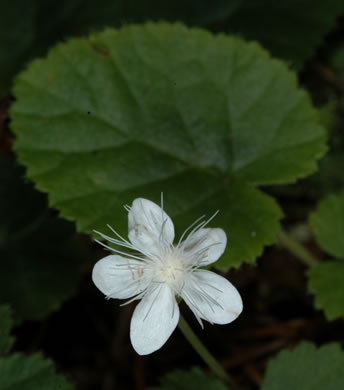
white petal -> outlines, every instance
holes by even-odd
[[[124,299],[134,296],[145,290],[150,280],[144,267],[144,263],[136,260],[126,258],[116,255],[110,255],[96,262],[92,272],[92,279],[98,289],[111,298]]]
[[[199,315],[199,317],[208,321],[211,323],[222,324],[230,323],[238,317],[242,311],[243,307],[241,296],[235,287],[226,279],[210,271],[202,270],[198,270],[189,275],[188,279],[185,282],[185,286],[181,295],[190,308]]]
[[[177,326],[179,319],[179,307],[171,290],[166,284],[161,284],[150,294],[142,299],[135,309],[131,322],[130,332],[130,336],[132,344],[137,353],[141,355],[149,354],[157,350],[163,346]]]
[[[172,221],[168,215],[156,204],[149,200],[141,198],[138,198],[134,200],[132,205],[128,214],[128,219],[129,239],[136,248],[146,254],[153,253],[159,253],[160,244],[171,245],[174,239],[174,226]]]
[[[218,260],[218,259],[223,253],[226,247],[227,241],[226,234],[223,229],[219,228],[204,228],[197,231],[187,238],[183,243],[184,251],[188,254],[187,258],[195,264],[200,264],[203,266],[210,264]]]

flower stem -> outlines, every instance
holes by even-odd
[[[212,371],[221,379],[228,384],[233,388],[232,380],[231,379],[225,370],[207,349],[185,320],[180,313],[179,325],[178,323],[179,328],[186,338],[190,343],[196,351],[207,364]]]
[[[296,257],[301,260],[304,264],[311,267],[320,263],[320,260],[314,256],[302,245],[282,230],[281,230],[280,234],[279,239],[280,244],[287,249]]]

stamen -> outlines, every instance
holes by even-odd
[[[194,233],[199,230],[205,226],[206,222],[204,221],[199,224],[189,233],[187,238],[186,239],[183,243],[184,247],[186,245],[189,239],[191,239]]]
[[[205,221],[197,226],[188,236],[186,240],[187,241],[191,235],[192,236],[197,230],[201,230],[199,229],[203,228],[213,220],[219,212],[219,210],[218,210],[206,221]]]
[[[130,258],[139,260],[143,262],[148,262],[146,261],[150,259],[148,259],[136,256],[129,253],[127,253],[120,251],[105,244],[98,240],[96,240],[94,241],[101,245],[105,248],[116,253],[126,256]]]
[[[129,290],[139,282],[136,280],[134,280],[125,287],[125,289],[114,289],[108,294],[106,298],[108,299],[112,298],[116,298],[116,295],[120,292],[122,293]],[[144,290],[143,288],[143,291],[140,292],[141,295]],[[138,294],[136,294],[135,296],[136,298]],[[130,295],[132,295],[131,293]]]
[[[166,247],[166,242],[163,242],[163,232],[165,227],[168,220],[168,218],[165,218],[164,220],[164,207],[163,196],[163,192],[161,192],[161,216],[162,222],[163,220],[162,226],[160,231],[159,240],[160,243],[165,245]],[[168,246],[169,247],[171,247],[173,245],[169,243]]]
[[[152,280],[151,283],[160,284],[160,285],[166,283],[164,281],[154,280]]]
[[[150,312],[158,297],[160,293],[162,286],[161,284],[158,288],[159,288],[159,290],[153,300],[150,307],[145,316],[143,320],[144,323],[145,320],[148,316]],[[153,292],[155,291],[151,292],[151,295]]]
[[[147,289],[146,289],[139,294],[135,296],[128,301],[127,301],[124,303],[120,305],[120,307],[125,306],[135,301],[136,300],[141,299],[146,295],[147,291]]]
[[[148,262],[152,261],[152,259],[156,257],[154,254],[150,253],[147,252],[140,248],[141,249],[139,249],[128,241],[123,239],[125,241],[123,242],[118,240],[114,238],[108,236],[98,231],[94,230],[94,232],[98,234],[105,240],[117,245],[142,253],[147,261]],[[106,245],[97,240],[94,241],[98,243],[104,247],[112,251],[114,251],[125,255],[129,257],[135,258],[134,256],[128,253],[118,251],[112,247]],[[121,237],[115,230],[108,225],[111,230],[116,234]],[[140,258],[141,261],[144,258]]]
[[[140,201],[141,203],[141,208],[146,220],[149,224],[151,228],[151,230],[152,228],[154,232],[155,231],[155,227],[156,228],[154,224],[152,224],[154,217],[152,211],[150,211],[151,217],[152,218],[148,218],[148,216],[144,207],[143,208],[142,200]]]
[[[197,264],[196,268],[198,268],[202,266],[203,265],[207,265],[208,263],[207,259],[208,255],[207,252],[211,247],[222,244],[220,242],[218,243],[214,243],[210,244],[206,247],[203,248],[197,252],[193,253],[193,257],[197,259]],[[208,237],[204,237],[204,240],[208,239],[206,238]]]
[[[217,210],[206,222],[206,225],[212,221],[216,216],[219,212],[221,210]]]
[[[208,220],[204,221],[195,227],[189,234],[186,240],[185,239],[185,243],[194,233],[202,228],[203,228],[213,219],[214,219],[217,214],[218,214],[219,210],[217,210]],[[205,216],[203,216],[196,221],[196,222],[202,218]]]
[[[204,299],[208,304],[212,311],[214,312],[214,311],[212,307],[209,302],[210,302],[218,306],[223,310],[224,310],[223,306],[217,301],[212,297],[205,291],[199,286],[198,287],[198,291],[197,291],[200,295],[200,296],[204,298]]]
[[[125,271],[130,270],[139,270],[144,268],[143,265],[131,264],[118,264],[118,265],[110,267],[108,268],[111,269],[112,269],[116,271],[120,271],[125,270]],[[116,273],[114,274],[109,274],[112,275],[116,276]]]
[[[107,223],[107,227],[118,237],[124,242],[131,245],[129,241],[124,238],[112,227],[108,224]]]
[[[172,306],[171,319],[174,317],[175,308],[175,305],[174,302]]]
[[[167,221],[167,219],[166,219],[164,220],[163,221],[162,226],[160,231],[159,238],[159,242],[162,243],[163,239],[163,231]]]
[[[195,220],[183,233],[178,242],[177,247],[178,248],[184,237],[187,232],[197,223],[203,218],[204,218],[205,215],[202,215],[202,216]]]
[[[222,243],[220,242],[215,242],[217,243],[212,243],[205,247],[200,249],[199,251],[194,254],[197,255],[201,256],[213,246],[219,245]],[[206,235],[203,239],[203,241],[206,241],[207,237]]]
[[[161,204],[162,216],[162,220],[163,218],[164,213],[163,206],[163,192],[161,192]]]
[[[220,289],[208,283],[204,282],[204,280],[202,280],[202,284],[206,285],[207,286],[212,288],[221,293],[223,293],[223,290]],[[200,271],[202,271],[201,269]]]
[[[129,242],[124,242],[111,237],[97,231],[93,231],[96,232],[98,234],[105,240],[115,244],[121,246],[134,250],[136,250],[136,248],[134,245]]]
[[[189,304],[188,305],[191,310],[195,316],[202,329],[204,329],[204,326],[201,318],[199,314],[199,313],[202,314],[195,304],[186,291],[185,292],[184,290],[183,297],[186,303],[189,301]]]
[[[198,293],[201,299],[203,299],[204,303],[205,301],[206,303],[209,307],[214,314],[214,310],[209,302],[206,298],[206,297],[203,296],[202,292],[198,292],[200,291],[196,292]]]

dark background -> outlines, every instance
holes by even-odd
[[[17,337],[13,350],[27,353],[41,351],[55,361],[58,372],[64,374],[79,390],[142,389],[158,383],[159,377],[176,368],[186,369],[196,364],[208,370],[177,329],[163,348],[154,354],[144,357],[138,356],[129,343],[129,322],[135,304],[119,308],[120,301],[107,301],[91,282],[92,265],[106,253],[86,236],[76,235],[73,223],[60,220],[57,211],[48,209],[46,195],[37,192],[25,178],[25,170],[19,166],[12,150],[13,135],[10,133],[8,109],[13,99],[10,92],[13,78],[32,58],[43,56],[54,43],[107,27],[151,20],[184,21],[188,25],[204,27],[214,32],[232,33],[251,40],[257,40],[275,56],[283,59],[298,73],[301,85],[310,91],[314,104],[320,108],[322,119],[329,130],[330,153],[321,161],[319,171],[309,178],[293,185],[264,189],[277,198],[287,217],[282,221],[298,237],[304,230],[307,248],[321,258],[325,256],[312,240],[308,240],[307,229],[302,230],[310,212],[318,200],[326,194],[344,187],[343,91],[344,92],[344,69],[339,60],[335,60],[337,51],[344,42],[344,6],[341,1],[321,1],[292,0],[282,4],[271,0],[95,1],[90,0],[55,1],[31,0],[0,0],[0,302],[9,303],[13,309],[16,327],[14,333]],[[313,297],[307,293],[305,267],[290,254],[277,245],[267,249],[255,266],[244,265],[238,270],[228,272],[228,278],[242,294],[245,312],[234,323],[226,326],[208,326],[202,331],[188,309],[182,304],[182,312],[208,347],[229,371],[241,390],[257,389],[262,382],[267,361],[280,350],[306,340],[321,344],[330,341],[344,342],[343,320],[327,322],[323,313],[314,309]],[[62,277],[56,282],[49,279],[51,273],[57,273]]]

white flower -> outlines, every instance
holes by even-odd
[[[174,246],[174,225],[169,216],[157,204],[142,198],[134,199],[132,207],[126,206],[128,217],[129,241],[121,237],[114,229],[110,228],[119,239],[109,237],[97,232],[108,241],[135,251],[135,253],[126,253],[101,244],[118,254],[108,256],[98,261],[93,268],[92,279],[96,286],[109,298],[123,299],[132,298],[127,303],[140,299],[142,300],[136,307],[131,320],[130,336],[133,347],[141,356],[154,352],[164,344],[177,326],[179,318],[179,308],[175,297],[181,297],[191,309],[202,327],[202,319],[219,324],[227,324],[236,319],[242,311],[242,300],[236,288],[226,279],[212,272],[200,268],[216,261],[224,252],[227,240],[225,232],[219,228],[205,228],[206,224],[211,220],[200,222],[200,218],[184,232],[178,243]]]

